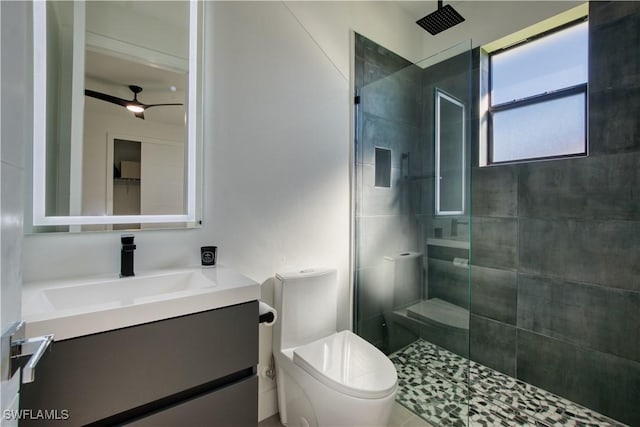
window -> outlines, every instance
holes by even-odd
[[[588,22],[584,18],[577,22],[573,22],[505,48],[488,53],[488,104],[486,110],[487,148],[481,151],[486,157],[482,165],[583,155],[587,154],[587,86],[588,64]]]

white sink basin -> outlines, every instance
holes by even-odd
[[[125,278],[103,277],[89,277],[47,282],[25,283],[23,287],[23,318],[26,322],[27,337],[53,333],[55,340],[65,339],[208,310],[259,299],[260,288],[258,283],[228,268],[218,266],[210,269],[193,268],[142,273],[134,277]]]
[[[216,285],[212,281],[208,280],[201,272],[191,271],[116,279],[108,281],[89,282],[74,286],[46,289],[42,291],[45,297],[55,310],[64,310],[87,306],[92,306],[104,304],[110,304],[127,305],[142,302],[146,299],[160,298],[169,294],[195,290],[202,290]]]

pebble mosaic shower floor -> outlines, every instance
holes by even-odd
[[[423,340],[419,340],[389,356],[398,371],[399,383],[397,401],[435,426],[468,426],[472,427],[517,426],[547,427],[584,426],[604,427],[609,426],[626,426],[565,399],[466,359]],[[467,383],[468,373],[471,381]]]

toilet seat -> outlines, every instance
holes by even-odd
[[[391,361],[379,350],[365,340],[349,331],[343,331],[293,349],[293,362],[319,381],[338,392],[355,397],[371,399],[381,398],[389,395],[395,390],[397,382],[397,376],[395,368]]]

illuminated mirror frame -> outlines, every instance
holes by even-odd
[[[465,208],[465,140],[466,136],[465,115],[465,105],[459,100],[439,89],[436,89],[435,94],[435,184],[435,213],[437,216],[458,215],[464,214]],[[441,102],[448,102],[460,108],[461,117],[460,120],[462,124],[460,144],[461,159],[459,159],[461,168],[461,178],[460,210],[442,210],[441,207],[441,130]]]
[[[186,223],[190,226],[195,226],[199,218],[197,211],[200,204],[197,200],[197,188],[201,185],[198,181],[197,169],[201,169],[197,163],[198,142],[201,138],[201,102],[201,97],[198,93],[201,71],[202,58],[198,53],[202,51],[201,1],[189,0],[189,39],[187,119],[187,185],[186,214],[166,215],[115,215],[87,216],[45,216],[46,163],[46,83],[47,79],[46,60],[46,1],[33,1],[33,32],[34,78],[33,95],[34,99],[33,110],[34,127],[33,134],[33,226],[99,225],[139,223],[149,224],[154,223]]]

